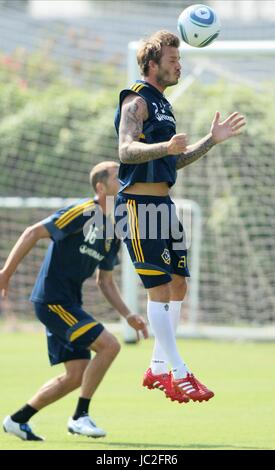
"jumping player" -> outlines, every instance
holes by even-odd
[[[116,202],[116,223],[120,223],[122,216],[128,216],[128,230],[123,236],[135,268],[141,279],[148,295],[147,313],[149,322],[155,338],[155,343],[150,367],[145,373],[143,385],[149,388],[158,388],[164,391],[168,397],[179,402],[198,401],[207,401],[215,394],[198,380],[183,361],[178,351],[175,338],[176,329],[179,322],[181,307],[187,288],[186,279],[189,275],[183,229],[176,217],[174,205],[169,195],[170,188],[175,184],[177,171],[194,162],[203,156],[214,146],[240,133],[245,123],[245,118],[236,111],[221,123],[219,111],[215,116],[211,125],[209,134],[193,145],[187,145],[187,135],[176,132],[176,121],[171,105],[163,94],[167,87],[176,85],[180,79],[181,71],[179,48],[180,42],[177,36],[167,31],[159,31],[141,44],[136,55],[143,79],[135,82],[131,88],[125,89],[120,93],[119,104],[114,122],[119,136],[119,152],[120,162],[119,177],[121,186]],[[182,240],[175,236],[174,225],[179,225]],[[155,217],[148,216],[153,207],[155,207]],[[172,373],[169,372],[168,363],[172,365]],[[162,228],[166,228],[166,235],[162,235]],[[155,231],[155,237],[150,235]]]

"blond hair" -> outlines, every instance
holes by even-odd
[[[114,168],[119,166],[118,162],[112,161],[105,161],[98,164],[93,167],[90,173],[90,177],[89,180],[95,192],[96,190],[96,186],[98,182],[103,182],[105,185],[109,176],[110,176],[109,171],[110,168]]]
[[[149,70],[149,61],[152,60],[158,64],[159,64],[162,56],[162,50],[164,46],[179,48],[180,42],[179,38],[174,34],[164,30],[155,33],[150,37],[146,40],[143,40],[138,50],[137,55],[137,59],[138,63],[142,76],[148,76]]]

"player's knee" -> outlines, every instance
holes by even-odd
[[[81,375],[76,374],[76,375],[69,374],[67,377],[67,379],[69,391],[71,391],[75,390],[80,387],[82,382],[83,374]]]
[[[66,377],[68,385],[71,391],[76,389],[79,388],[82,382],[83,376],[83,374],[85,370],[85,368],[78,368],[80,369],[74,368],[76,369],[68,372],[67,371]]]
[[[183,300],[186,294],[187,288],[187,283],[185,278],[184,277],[176,276],[178,277],[174,278],[171,284],[170,289],[171,295],[171,299],[176,300]]]
[[[103,332],[92,345],[91,348],[98,353],[103,353],[109,357],[115,358],[118,353],[119,353],[120,349],[120,344],[114,335],[105,330]]]
[[[109,355],[110,356],[115,358],[118,354],[120,352],[121,346],[117,339],[112,335],[110,335],[109,338],[108,342],[105,345],[105,353]]]

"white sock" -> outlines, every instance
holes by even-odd
[[[182,301],[170,301],[169,306],[169,313],[173,329],[175,335],[180,322],[181,311]]]
[[[188,371],[179,354],[177,348],[171,319],[169,313],[169,303],[148,301],[147,306],[147,312],[149,323],[156,340],[159,344],[166,357],[173,367],[173,374],[176,379],[181,378],[186,376]],[[160,361],[165,360],[164,356]],[[153,368],[152,373],[156,373]]]
[[[166,354],[164,352],[158,340],[156,338],[155,342],[150,366],[153,374],[157,374],[155,375],[168,373],[169,369],[169,365]],[[182,301],[169,301],[169,314],[170,320],[175,337],[177,329],[180,322],[180,318]]]

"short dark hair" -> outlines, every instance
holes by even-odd
[[[98,164],[94,167],[92,169],[90,173],[90,183],[92,186],[95,192],[96,192],[96,186],[98,182],[106,183],[110,175],[109,170],[111,168],[118,167],[119,165],[117,162],[113,161],[106,161]]]
[[[137,55],[137,59],[140,69],[142,76],[147,76],[149,71],[149,63],[151,59],[159,65],[162,55],[162,51],[164,46],[179,48],[180,44],[179,38],[174,34],[164,30],[155,33],[150,37],[142,42],[138,50]]]

